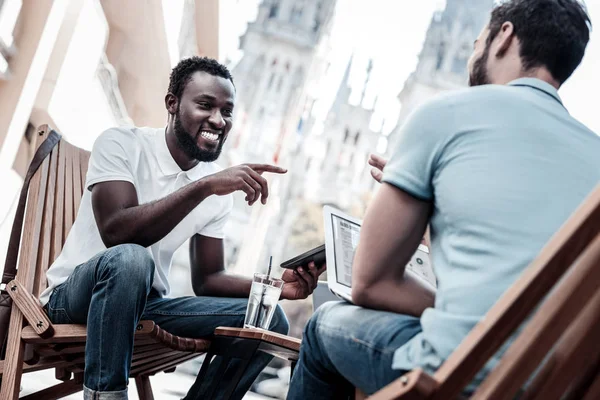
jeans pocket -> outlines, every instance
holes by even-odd
[[[57,324],[73,324],[72,320],[68,315],[64,305],[64,299],[62,295],[62,291],[63,287],[61,285],[54,289],[50,297],[49,301],[47,305],[47,312],[50,319],[52,323]]]

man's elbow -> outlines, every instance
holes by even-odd
[[[209,275],[208,277],[204,277],[198,282],[192,282],[192,288],[194,293],[196,297],[205,296],[215,296],[216,292],[213,286]]]
[[[149,243],[141,238],[136,238],[129,234],[121,228],[113,227],[110,226],[108,227],[99,228],[99,233],[104,245],[108,248],[123,244],[136,244],[144,247],[148,247],[153,243]]]
[[[195,296],[199,297],[204,296],[208,296],[210,292],[207,290],[206,285],[200,284],[198,285],[193,285],[193,287],[192,288],[195,295]]]
[[[363,283],[357,283],[353,284],[352,293],[352,300],[355,305],[362,307],[369,308],[371,305],[372,301],[370,294],[372,292],[368,286]]]
[[[99,230],[99,233],[102,241],[106,247],[107,248],[109,248],[122,244],[120,238],[116,235],[106,231],[107,230]]]

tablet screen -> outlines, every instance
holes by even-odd
[[[333,236],[335,263],[337,283],[351,288],[352,270],[353,259],[359,241],[360,225],[357,224],[336,215],[331,215],[333,228]]]

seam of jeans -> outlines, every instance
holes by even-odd
[[[370,343],[360,339],[353,336],[351,336],[351,338],[354,342],[362,345],[368,348],[381,354],[389,355],[394,353],[398,349],[396,348],[392,349],[388,348],[383,349],[379,347],[377,347]]]
[[[100,327],[98,345],[99,346],[98,351],[98,378],[97,387],[99,387],[101,381],[102,371],[102,363],[101,365],[102,358],[102,354],[101,350],[102,350],[103,337],[104,317],[105,313],[106,301],[102,301],[102,311],[100,319]],[[108,293],[110,291],[108,290],[110,283],[110,279],[106,282],[107,288],[106,292]]]
[[[65,317],[69,324],[73,324],[74,323],[73,321],[68,314],[65,308],[56,308],[49,307],[49,312],[62,312],[62,315]]]
[[[155,315],[178,316],[242,316],[246,313],[222,313],[200,312],[181,312],[149,311],[145,311],[144,314],[147,315]]]
[[[325,325],[321,323],[317,329],[322,330],[328,331],[327,333],[332,336],[337,336],[343,339],[350,340],[357,344],[361,345],[381,354],[387,355],[392,354],[396,351],[396,348],[392,349],[388,348],[383,349],[378,347],[371,343],[358,338],[353,335],[344,334],[344,331],[338,328]]]

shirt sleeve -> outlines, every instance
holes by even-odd
[[[86,188],[90,189],[94,184],[107,181],[126,181],[135,184],[132,163],[130,158],[136,154],[133,133],[127,134],[116,129],[109,129],[101,134],[96,140],[91,153],[86,180]]]
[[[199,235],[220,239],[224,238],[225,234],[225,226],[230,214],[233,207],[233,198],[231,194],[226,196],[222,196],[223,202],[223,206],[221,212],[217,214],[213,220],[202,228],[198,233]]]
[[[390,158],[384,169],[383,182],[393,185],[415,197],[422,200],[434,200],[433,180],[439,158],[452,123],[452,112],[447,102],[436,100],[420,107],[410,115],[401,127],[395,140],[391,147]]]

